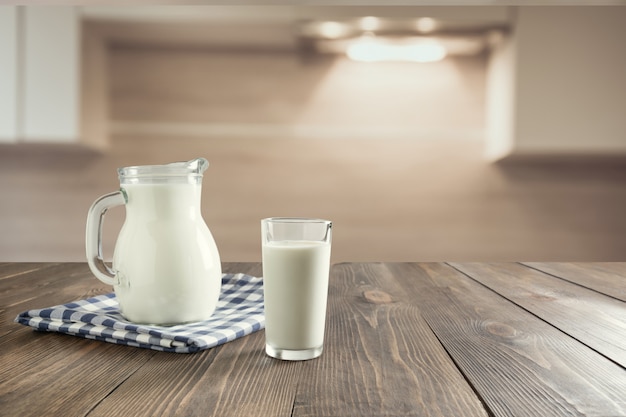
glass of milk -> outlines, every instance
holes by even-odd
[[[330,264],[332,222],[327,220],[303,218],[276,218],[262,219],[262,250],[265,316],[266,353],[272,357],[285,360],[304,360],[316,358],[321,355],[323,348]]]

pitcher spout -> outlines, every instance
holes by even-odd
[[[190,173],[199,174],[201,175],[209,167],[209,163],[207,159],[200,157],[186,162],[187,166],[190,171]]]

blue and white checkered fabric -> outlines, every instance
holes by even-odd
[[[265,324],[262,279],[243,274],[224,274],[222,280],[222,291],[215,311],[209,320],[167,327],[161,326],[134,324],[124,319],[119,311],[119,304],[113,293],[42,309],[29,310],[18,315],[15,321],[42,331],[58,332],[101,341],[162,351],[181,353],[190,353],[208,349],[244,336],[263,328]]]

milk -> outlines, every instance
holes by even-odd
[[[176,184],[122,184],[122,190],[127,197],[125,221],[118,238],[113,259],[113,269],[117,272],[115,291],[120,303],[122,313],[128,320],[139,323],[173,324],[209,319],[216,306],[221,288],[221,268],[218,251],[212,236],[201,215],[200,208],[201,184]]]
[[[266,243],[262,246],[263,256],[263,272],[266,327],[266,343],[277,349],[299,350],[319,348],[323,345],[329,274],[331,246],[329,242],[305,241],[278,241]]]

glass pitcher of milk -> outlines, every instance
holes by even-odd
[[[86,253],[89,266],[94,275],[103,282],[113,286],[123,316],[132,322],[165,325],[207,320],[215,309],[221,289],[221,266],[219,254],[214,239],[201,214],[201,189],[203,172],[208,168],[208,161],[202,157],[186,162],[180,162],[163,165],[133,166],[118,169],[121,190],[103,196],[95,201],[88,212],[86,232]],[[108,209],[123,204],[126,209],[126,217],[117,239],[111,267],[104,262],[102,251],[102,227],[105,214]]]

